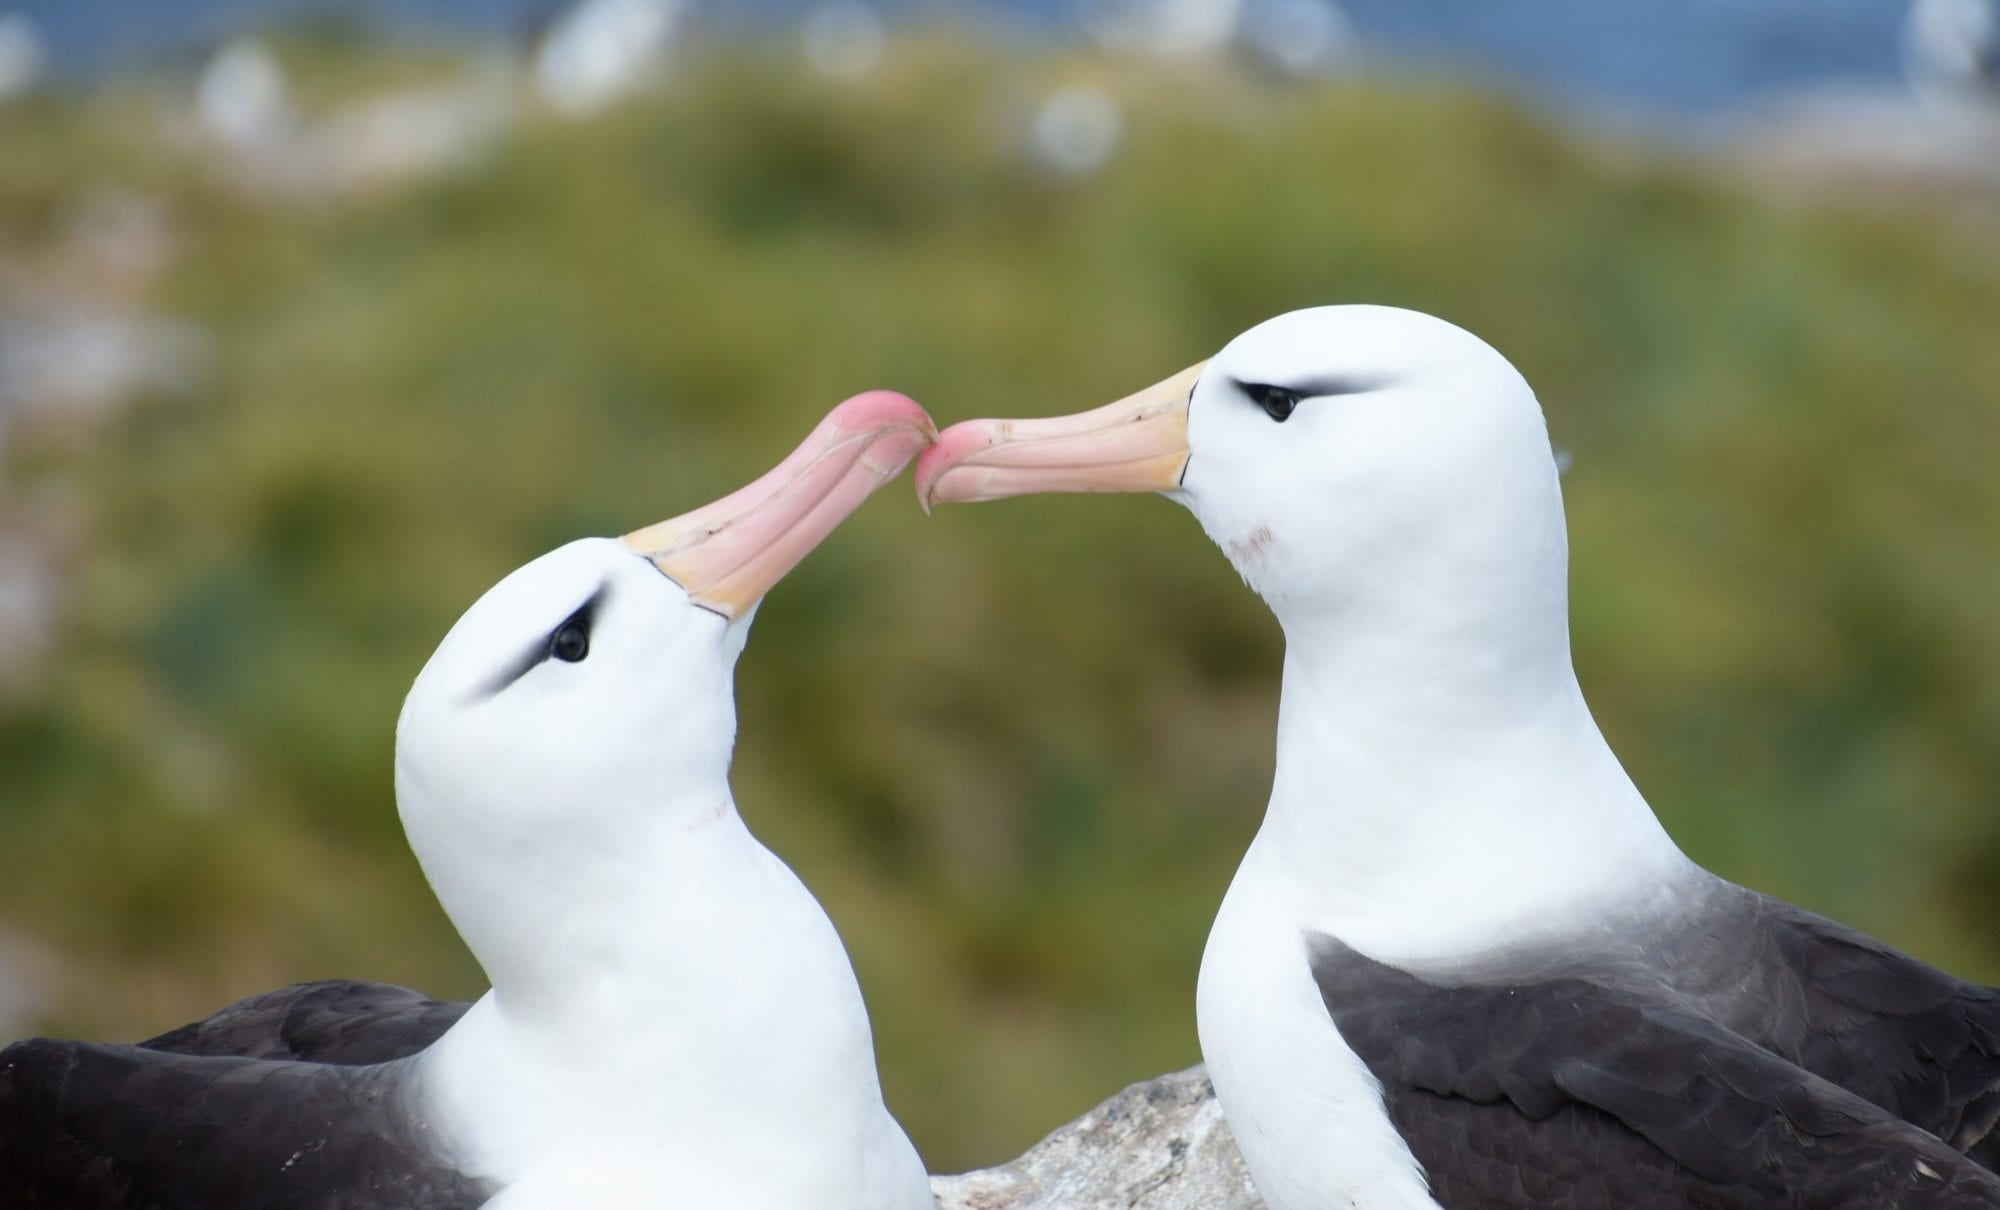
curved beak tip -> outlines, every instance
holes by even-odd
[[[905,424],[922,435],[925,445],[936,439],[937,431],[928,413],[910,397],[891,390],[871,390],[853,396],[836,406],[828,415],[827,419],[839,425],[842,430],[856,432],[891,428]]]
[[[833,408],[791,456],[763,476],[729,496],[685,514],[625,535],[623,542],[684,588],[693,602],[732,619],[746,614],[767,590],[877,488],[897,474],[937,438],[936,427],[924,409],[901,393],[877,389],[854,396]]]
[[[954,424],[941,432],[930,447],[918,457],[914,477],[919,500],[927,514],[938,501],[957,501],[963,498],[951,491],[947,478],[951,472],[975,458],[977,454],[995,444],[992,421],[974,420]]]

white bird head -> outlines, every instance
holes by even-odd
[[[507,575],[458,621],[416,680],[399,721],[396,766],[398,801],[409,838],[442,902],[499,987],[512,966],[534,965],[605,890],[612,854],[662,852],[674,837],[729,809],[728,769],[735,731],[732,672],[761,597],[880,484],[900,471],[935,435],[929,419],[913,401],[890,392],[870,392],[836,407],[792,455],[757,481],[703,508],[617,538],[584,539],[564,546]]]
[[[1440,319],[1401,309],[1358,305],[1315,308],[1281,315],[1236,337],[1211,359],[1105,408],[1051,420],[980,420],[953,425],[919,461],[916,484],[923,502],[984,500],[1044,491],[1161,491],[1184,503],[1290,630],[1323,621],[1400,625],[1425,612],[1458,615],[1529,587],[1539,607],[1564,595],[1564,537],[1557,475],[1539,405],[1521,375],[1485,342]]]
[[[1043,491],[1158,491],[1184,502],[1282,623],[1287,640],[1272,797],[1258,848],[1307,919],[1370,954],[1429,960],[1467,953],[1542,929],[1589,928],[1596,907],[1687,867],[1605,744],[1586,708],[1570,659],[1567,618],[1567,546],[1558,474],[1539,404],[1520,374],[1482,340],[1430,316],[1384,307],[1339,305],[1284,314],[1241,334],[1212,359],[1113,405],[1056,420],[978,420],[949,427],[917,463],[919,499],[973,501]]]

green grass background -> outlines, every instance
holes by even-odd
[[[863,85],[817,82],[786,58],[723,51],[650,98],[586,125],[536,117],[470,172],[347,203],[272,205],[236,193],[157,134],[158,91],[133,84],[0,110],[0,255],[35,264],[88,190],[110,186],[159,195],[183,244],[154,301],[210,331],[214,364],[195,393],[143,400],[102,426],[44,425],[12,436],[0,509],[66,500],[82,526],[58,642],[32,678],[0,695],[0,924],[59,956],[41,1029],[136,1038],[286,980],[356,974],[468,997],[483,986],[404,847],[390,797],[392,729],[402,692],[453,618],[504,572],[574,535],[620,532],[711,499],[768,467],[835,401],[875,385],[911,392],[940,419],[1068,411],[1108,400],[1201,358],[1259,319],[1306,304],[1368,300],[1430,310],[1485,335],[1535,382],[1570,471],[1575,653],[1588,697],[1639,785],[1688,851],[1725,874],[1854,923],[1963,975],[2000,982],[2000,220],[1992,195],[1775,188],[1691,159],[1563,130],[1525,107],[1447,86],[1359,81],[1280,90],[1218,73],[905,44]],[[771,596],[741,669],[737,796],[754,829],[801,872],[842,928],[870,1000],[889,1100],[938,1171],[1000,1161],[1125,1083],[1197,1060],[1191,995],[1205,929],[1264,802],[1279,668],[1277,627],[1182,511],[1154,498],[1039,498],[924,517],[902,484],[870,502]],[[1026,112],[1044,88],[1090,77],[1127,105],[1128,144],[1095,179],[1054,180],[1018,155]],[[311,99],[431,68],[291,46]]]

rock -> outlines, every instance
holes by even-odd
[[[1010,1164],[960,1175],[933,1177],[933,1188],[941,1210],[1262,1210],[1265,1204],[1255,1192],[1203,1066],[1133,1085],[1052,1134]]]

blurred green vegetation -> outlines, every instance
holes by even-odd
[[[910,391],[940,419],[1075,410],[1156,380],[1269,314],[1326,301],[1386,301],[1440,314],[1487,336],[1537,384],[1570,471],[1575,650],[1587,693],[1643,791],[1690,852],[1722,873],[1852,922],[1968,977],[2000,978],[2000,218],[1990,196],[1778,189],[1692,161],[1563,131],[1522,109],[1468,92],[1359,82],[1283,91],[1217,74],[907,44],[862,85],[820,82],[781,57],[729,52],[680,74],[663,93],[586,125],[533,118],[470,172],[343,204],[285,205],[243,196],[157,134],[159,95],[137,84],[0,110],[0,255],[32,265],[88,190],[110,186],[159,196],[182,246],[154,301],[211,333],[214,365],[197,393],[145,400],[99,427],[44,426],[13,433],[0,508],[59,498],[82,518],[58,640],[34,678],[0,696],[0,925],[60,955],[42,1028],[101,1037],[139,1037],[284,981],[355,974],[467,997],[483,986],[403,846],[390,795],[392,729],[402,692],[450,621],[505,571],[573,535],[619,532],[708,500],[763,470],[839,398],[874,385]],[[1154,498],[1035,499],[926,517],[898,487],[869,503],[771,597],[741,669],[737,787],[746,818],[817,892],[843,930],[869,996],[890,1103],[939,1171],[1002,1160],[1124,1083],[1196,1061],[1191,995],[1204,934],[1267,791],[1280,644],[1275,625],[1183,513]],[[1093,180],[1056,180],[1020,156],[1024,119],[1041,90],[1087,77],[1125,103],[1129,142]],[[406,73],[358,51],[292,51],[324,95]]]

